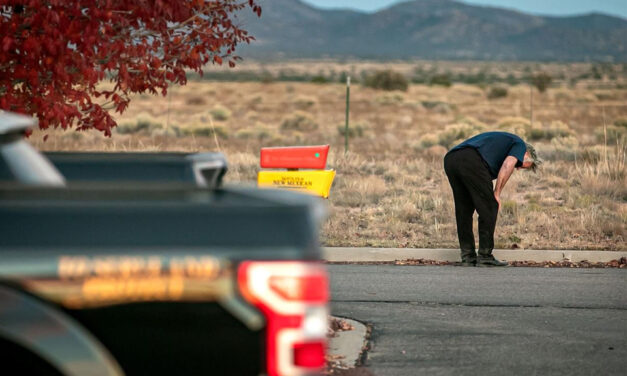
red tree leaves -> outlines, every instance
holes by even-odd
[[[202,67],[208,63],[222,64],[226,60],[231,68],[239,58],[233,54],[238,43],[249,43],[253,38],[237,24],[236,12],[248,8],[261,16],[261,7],[252,0],[0,0],[0,109],[36,115],[41,129],[50,127],[75,128],[81,130],[94,128],[109,136],[115,123],[108,111],[124,112],[130,101],[129,94],[146,92],[165,95],[169,84],[173,83],[185,85],[186,81],[185,70],[193,70],[202,74]],[[103,80],[110,80],[114,85],[110,91],[96,85]]]

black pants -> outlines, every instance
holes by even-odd
[[[444,168],[453,191],[454,198],[458,237],[463,258],[465,254],[474,256],[475,243],[472,225],[474,210],[478,212],[479,246],[479,255],[490,255],[494,247],[494,234],[498,211],[498,203],[494,197],[492,181],[487,166],[477,151],[472,148],[466,148],[448,153],[444,159]]]

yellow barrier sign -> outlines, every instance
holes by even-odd
[[[258,187],[265,187],[291,189],[312,194],[326,198],[328,198],[330,190],[335,174],[335,170],[306,170],[302,171],[260,171],[258,174]]]

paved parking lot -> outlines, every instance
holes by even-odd
[[[456,374],[483,374],[492,375],[515,374],[588,374],[623,375],[627,349],[627,296],[624,290],[627,283],[627,271],[616,269],[477,268],[374,265],[330,265],[333,315],[353,318],[372,325],[371,347],[365,365],[377,375]]]

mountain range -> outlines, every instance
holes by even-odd
[[[523,60],[546,61],[586,61],[627,62],[627,19],[596,13],[564,17],[532,15],[508,9],[471,5],[451,0],[416,0],[403,2],[373,13],[368,13],[350,10],[327,10],[315,8],[299,0],[258,0],[264,10],[260,19],[248,13],[239,14],[239,22],[257,39],[248,46],[241,46],[237,53],[246,58],[336,58],[403,59],[484,60],[509,61]]]

